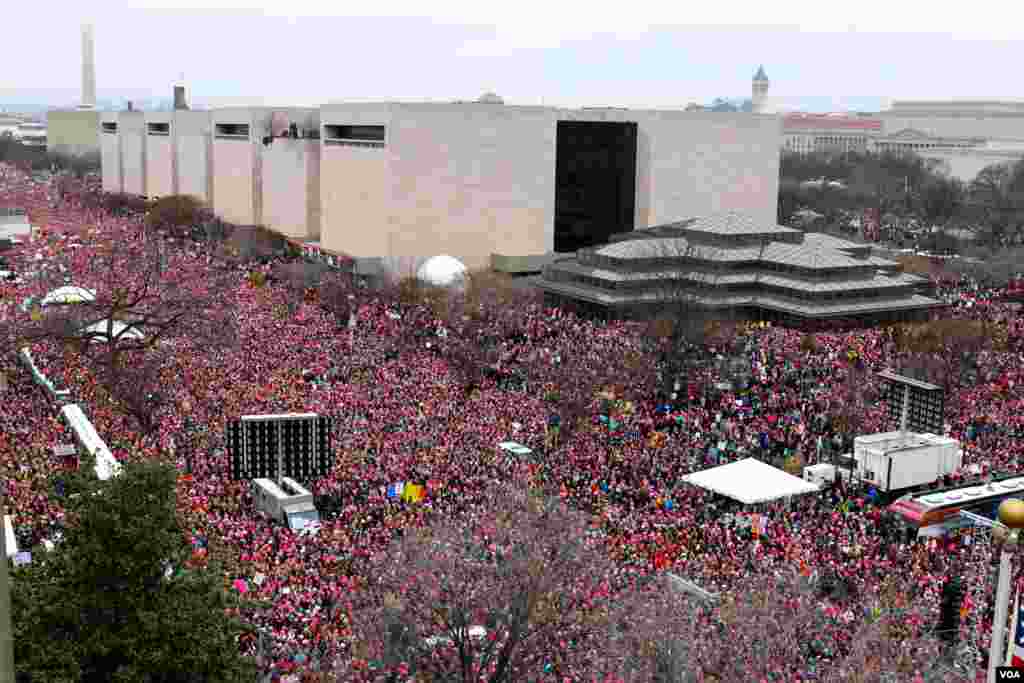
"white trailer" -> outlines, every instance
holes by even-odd
[[[31,240],[33,231],[26,212],[21,209],[0,209],[0,240],[13,240],[20,243],[19,237],[25,237]]]
[[[297,533],[312,533],[318,528],[320,519],[313,500],[313,494],[289,477],[284,477],[279,485],[270,479],[260,478],[253,480],[253,495],[256,508]]]
[[[962,451],[958,440],[926,433],[898,432],[889,432],[858,437],[854,438],[854,454],[858,478],[876,487],[880,492],[890,492],[914,488],[930,484],[959,469],[962,465]]]
[[[803,479],[808,482],[816,485],[820,488],[826,488],[832,485],[835,481],[837,475],[847,482],[850,480],[850,472],[848,469],[838,468],[834,465],[825,463],[821,463],[805,467],[803,471]]]

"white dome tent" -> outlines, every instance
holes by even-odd
[[[461,261],[449,255],[443,254],[430,258],[420,266],[417,272],[417,278],[422,281],[435,286],[447,286],[463,284],[466,273],[466,267]]]
[[[68,286],[60,287],[46,294],[41,301],[41,306],[46,306],[52,304],[71,304],[95,301],[95,291],[76,286]]]

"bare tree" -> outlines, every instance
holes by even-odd
[[[851,606],[841,587],[828,593],[824,606],[819,586],[806,585],[794,572],[762,577],[738,594],[724,593],[716,604],[700,603],[674,589],[675,581],[662,574],[623,572],[608,556],[585,516],[571,511],[559,500],[503,485],[488,492],[489,505],[455,521],[441,523],[406,537],[372,560],[368,590],[357,592],[350,607],[356,641],[353,656],[338,680],[436,681],[605,680],[670,683],[687,680],[793,679],[815,661],[824,681],[879,682],[895,674],[909,675],[918,670],[944,680],[937,666],[939,643],[915,623],[925,622],[918,610],[876,594],[860,596],[843,624],[834,617]],[[380,663],[378,670],[367,670],[370,659]]]
[[[832,627],[813,588],[791,574],[762,579],[741,594],[725,594],[717,604],[702,603],[674,589],[672,581],[660,576],[648,589],[628,591],[618,598],[613,620],[619,627],[619,637],[613,638],[603,654],[626,664],[627,681],[651,681],[662,683],[690,680],[732,681],[744,678],[789,680],[805,669],[809,660],[818,660],[822,679],[847,683],[881,682],[895,675],[910,676],[916,670],[934,675],[930,680],[945,680],[938,664],[940,643],[922,630],[907,625],[903,611],[884,599],[868,595],[866,609],[858,609],[844,629]],[[847,632],[853,637],[844,643]]]
[[[645,311],[649,318],[648,339],[657,356],[660,391],[666,398],[684,391],[694,375],[699,351],[705,344],[714,324],[724,317],[722,313],[709,308],[703,299],[712,293],[718,278],[717,272],[700,259],[699,247],[683,238],[648,239],[643,243],[644,263],[641,271],[635,274],[652,279],[645,292],[649,298]]]
[[[103,367],[100,385],[121,410],[136,421],[143,433],[150,434],[158,427],[157,417],[161,409],[168,405],[169,399],[166,388],[173,385],[173,356],[162,348],[154,348],[140,358],[134,358],[130,361],[124,358],[119,359],[115,367]]]
[[[965,251],[964,255],[972,258],[972,260],[961,259],[953,261],[948,265],[949,269],[957,273],[975,278],[980,282],[996,286],[1006,286],[1010,280],[1020,275],[1024,270],[1024,247],[1017,247],[1002,249],[993,249],[979,246]]]
[[[284,253],[286,244],[284,238],[262,226],[233,226],[224,243],[218,248],[219,256],[231,263],[239,265],[250,263],[254,261],[266,263],[275,257]]]
[[[193,228],[198,226],[203,219],[208,217],[202,202],[196,197],[189,195],[169,195],[156,200],[150,207],[146,217],[146,227],[153,231],[164,231],[176,237],[187,237],[191,235]]]
[[[609,557],[588,545],[586,517],[568,509],[560,500],[508,486],[498,486],[488,496],[495,504],[454,522],[446,522],[406,538],[375,558],[369,575],[375,577],[365,594],[355,597],[369,604],[353,604],[354,631],[359,635],[352,666],[373,658],[382,661],[388,681],[406,680],[409,675],[439,681],[525,681],[545,670],[576,671],[588,658],[588,653],[607,630],[600,598],[614,570]],[[344,673],[346,680],[364,680],[372,676],[349,670]]]
[[[899,371],[910,376],[942,386],[954,401],[958,394],[957,389],[964,385],[966,376],[977,367],[978,353],[991,347],[996,334],[992,322],[957,319],[943,319],[925,323],[896,326],[894,340],[899,355],[897,361]]]
[[[131,386],[130,376],[141,382],[144,375],[154,382],[157,364],[152,366],[146,357],[166,346],[180,351],[207,352],[212,348],[227,348],[237,343],[237,322],[234,289],[237,283],[230,274],[212,273],[203,261],[160,240],[142,241],[129,230],[101,241],[94,250],[78,250],[47,262],[30,284],[30,304],[16,307],[3,325],[3,340],[13,349],[42,340],[73,348],[89,359],[111,389]],[[78,290],[61,298],[47,300],[48,293],[73,282]]]

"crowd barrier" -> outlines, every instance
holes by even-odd
[[[688,594],[707,604],[713,605],[718,603],[720,597],[718,593],[714,593],[707,591],[691,581],[684,579],[673,573],[667,573],[668,578],[675,589]]]
[[[95,467],[96,475],[101,481],[105,481],[121,473],[121,466],[99,435],[78,404],[67,404],[61,410],[61,415],[75,434],[78,444],[96,459]]]
[[[39,369],[35,363],[28,348],[23,348],[19,355],[32,374],[35,381],[46,390],[48,394],[58,405],[62,405],[61,415],[75,435],[78,445],[96,459],[95,472],[100,481],[105,481],[121,472],[121,466],[79,406],[70,402],[71,392],[67,389],[59,389]]]
[[[17,542],[13,527],[13,520],[11,515],[4,515],[4,524],[5,544],[6,554],[8,559],[12,558],[18,554],[18,549]]]
[[[59,403],[63,403],[70,400],[71,392],[66,389],[59,389],[39,370],[34,361],[28,348],[22,348],[19,355],[32,374],[35,381],[44,388],[53,400]]]

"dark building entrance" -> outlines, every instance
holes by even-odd
[[[581,248],[607,243],[610,234],[632,230],[634,226],[636,186],[637,126],[635,122],[558,121],[557,126],[555,196],[555,222],[554,247],[556,252],[571,252]]]

